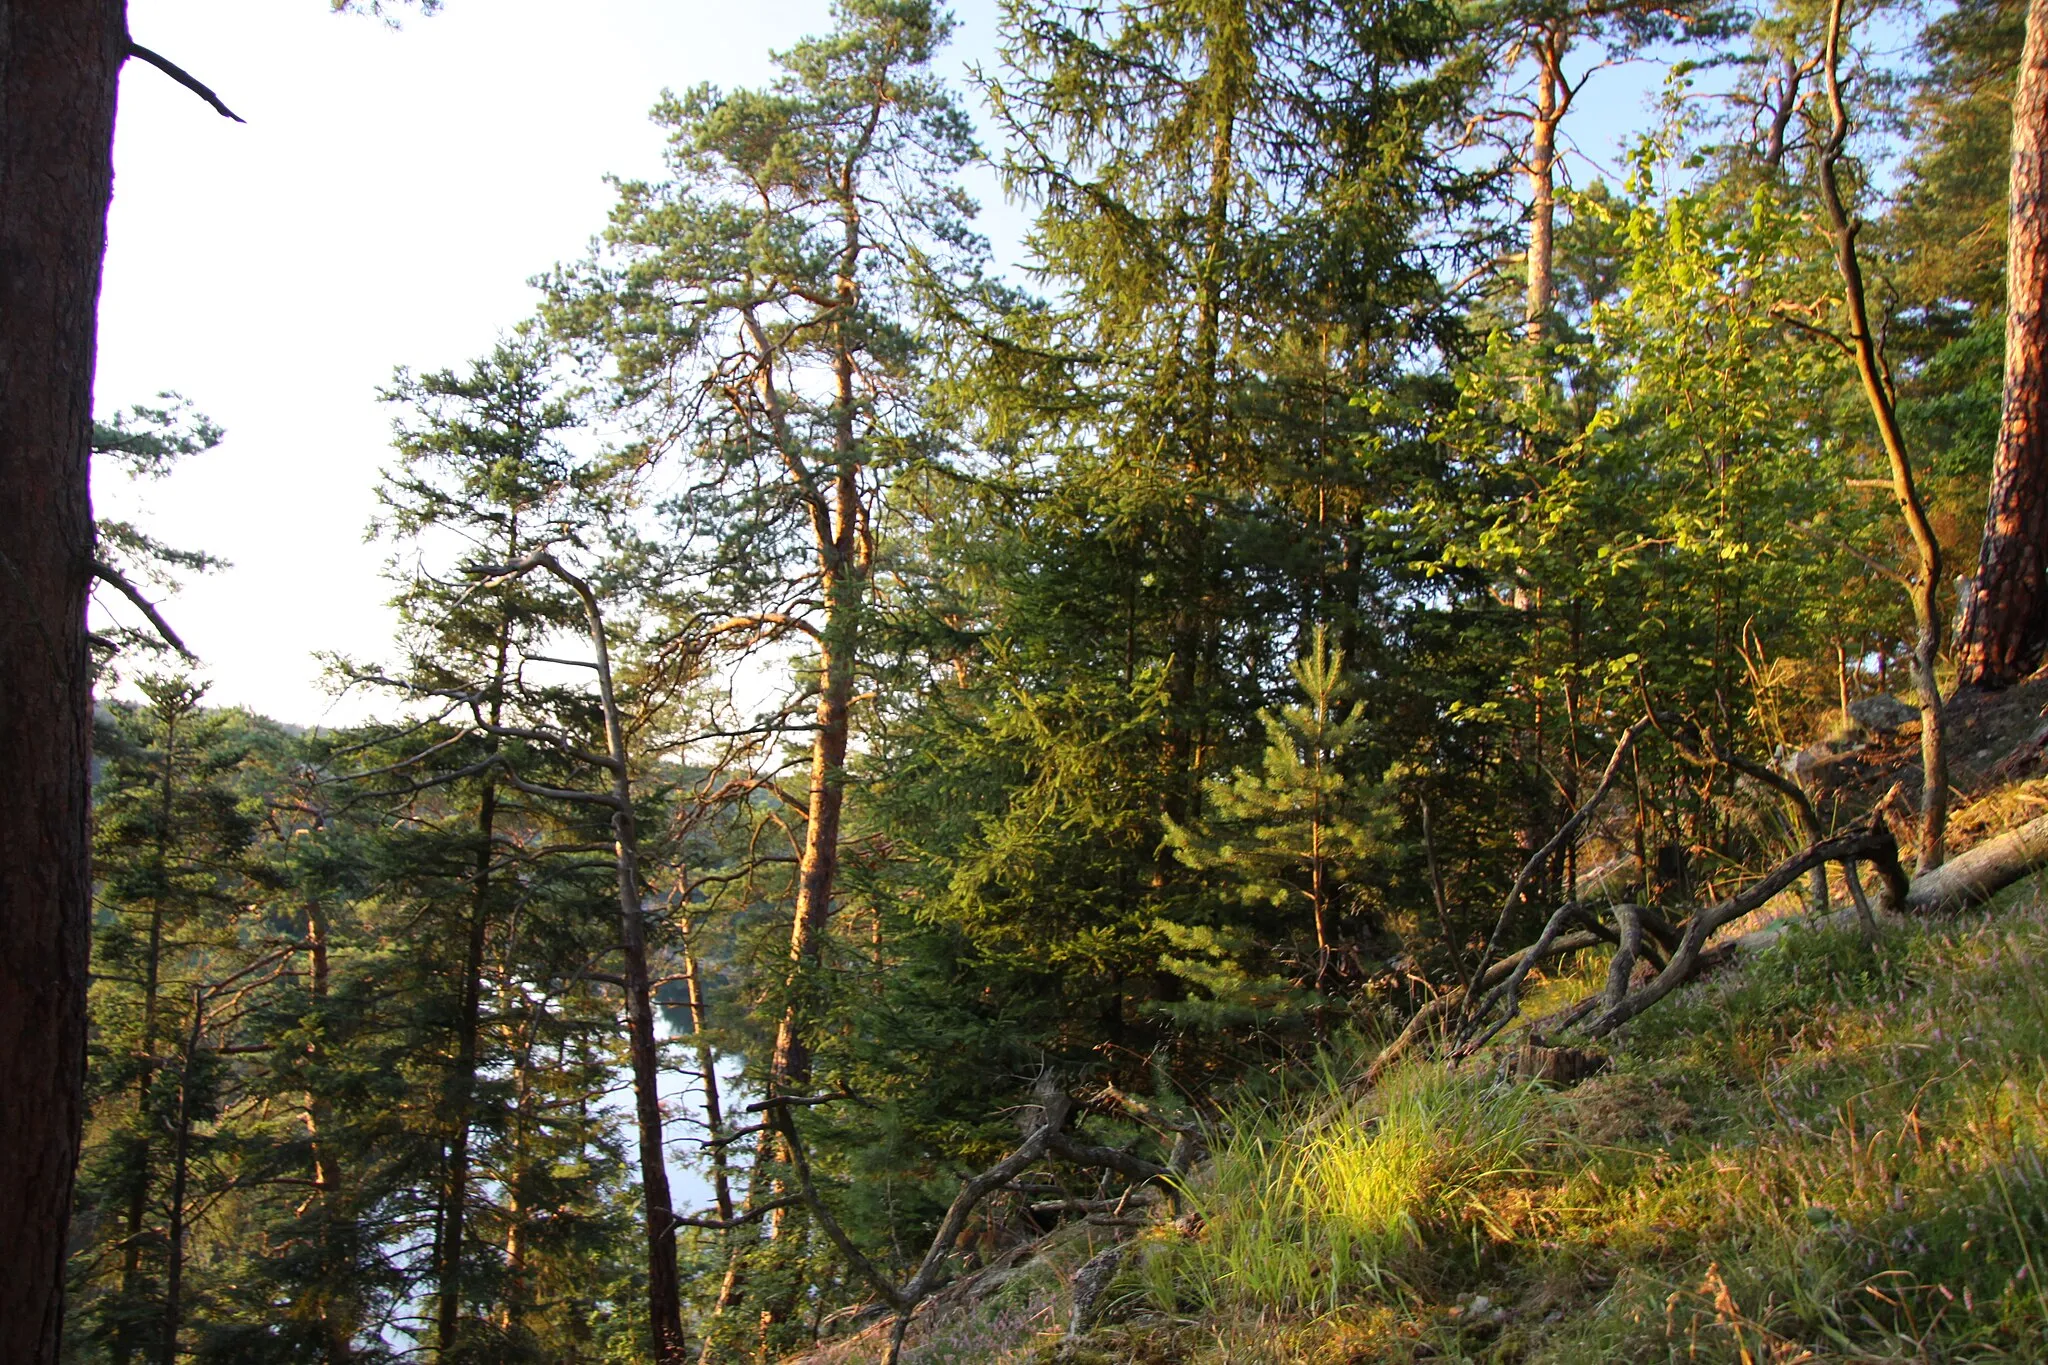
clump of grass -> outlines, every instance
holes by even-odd
[[[1431,1068],[1406,1069],[1364,1102],[1347,1098],[1332,1072],[1321,1092],[1281,1106],[1243,1108],[1233,1115],[1207,1177],[1190,1193],[1201,1231],[1140,1259],[1138,1276],[1155,1307],[1223,1315],[1320,1315],[1398,1289],[1414,1268],[1445,1243],[1482,1242],[1499,1229],[1489,1227],[1488,1189],[1522,1173],[1531,1142],[1529,1092]]]

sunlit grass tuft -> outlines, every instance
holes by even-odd
[[[1284,1107],[1239,1110],[1209,1172],[1190,1194],[1202,1222],[1200,1233],[1142,1261],[1147,1295],[1160,1307],[1213,1313],[1312,1316],[1399,1292],[1410,1274],[1450,1242],[1487,1242],[1503,1234],[1490,1218],[1487,1191],[1525,1173],[1525,1151],[1533,1140],[1527,1089],[1476,1085],[1470,1078],[1422,1068],[1406,1070],[1365,1101],[1347,1099],[1333,1076],[1320,1091]]]

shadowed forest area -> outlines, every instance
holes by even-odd
[[[2048,914],[2029,879],[2048,856],[2048,311],[2048,0],[1866,5],[1845,0],[1004,0],[1000,55],[960,88],[936,73],[952,22],[926,0],[839,0],[830,32],[791,41],[772,85],[665,95],[666,173],[621,184],[589,254],[545,273],[535,316],[465,367],[395,374],[378,524],[400,630],[381,657],[333,657],[331,680],[388,719],[315,731],[207,702],[160,597],[208,558],[102,522],[92,567],[122,629],[94,635],[90,1026],[60,1355],[80,1365],[774,1361],[2041,1360],[2048,1266]],[[220,435],[174,402],[96,423],[102,467],[151,478]],[[1611,166],[1580,126],[1604,85],[1649,70],[1663,84]],[[983,164],[1030,215],[1022,262],[997,264],[963,184]]]

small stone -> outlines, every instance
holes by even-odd
[[[1127,1249],[1126,1243],[1112,1245],[1096,1255],[1075,1272],[1072,1283],[1072,1301],[1068,1327],[1068,1336],[1079,1336],[1090,1328],[1098,1316],[1104,1294],[1120,1268]]]
[[[1847,708],[1849,717],[1864,728],[1877,733],[1891,733],[1920,718],[1919,709],[1887,694],[1878,694],[1851,702]]]

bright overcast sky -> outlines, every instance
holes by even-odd
[[[443,12],[391,30],[369,18],[331,15],[324,0],[130,0],[131,33],[210,84],[248,123],[230,124],[156,70],[131,61],[122,77],[114,197],[102,308],[97,404],[102,413],[175,389],[227,429],[226,442],[157,483],[104,478],[94,494],[102,513],[133,518],[169,543],[222,555],[233,567],[192,581],[165,610],[203,661],[214,699],[300,723],[341,723],[364,715],[365,699],[335,704],[321,685],[317,651],[378,658],[388,637],[382,549],[363,541],[392,415],[374,396],[397,364],[422,369],[462,364],[533,310],[528,278],[584,251],[612,202],[603,176],[657,174],[661,140],[646,115],[662,88],[756,83],[774,74],[767,53],[829,25],[827,0],[448,0]],[[956,69],[992,51],[995,0],[959,0],[960,30],[946,66]],[[1016,211],[987,204],[993,237],[1015,239]]]
[[[663,88],[756,83],[774,75],[768,53],[830,24],[826,0],[459,0],[394,32],[368,17],[331,15],[322,0],[130,0],[131,33],[211,85],[248,124],[230,124],[156,70],[131,61],[122,78],[96,399],[102,413],[175,389],[227,429],[227,441],[157,483],[103,477],[94,494],[101,513],[134,517],[171,544],[218,553],[233,567],[189,582],[165,611],[204,663],[213,698],[305,724],[358,718],[363,701],[334,704],[320,683],[318,650],[378,657],[388,636],[382,549],[363,540],[393,414],[374,397],[397,364],[420,369],[462,364],[533,310],[532,275],[583,252],[613,200],[603,176],[658,174],[661,138],[646,116]],[[994,5],[969,3],[948,66],[991,49]]]

